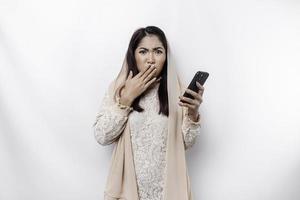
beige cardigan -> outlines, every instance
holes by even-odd
[[[182,95],[185,88],[183,88],[178,77],[174,64],[169,51],[168,54],[168,94],[169,106],[168,129],[168,133],[166,157],[166,172],[165,177],[164,200],[193,200],[186,161],[183,136],[182,135],[181,128],[183,117],[183,109],[177,104],[178,100],[178,96]],[[130,133],[130,127],[128,121],[127,121],[124,129],[116,143],[113,152],[108,176],[104,193],[104,200],[139,200],[134,165]],[[126,59],[124,59],[122,68],[117,78],[110,84],[109,88],[110,98],[115,101],[114,94],[118,87],[123,84],[126,79],[126,74],[127,66]]]

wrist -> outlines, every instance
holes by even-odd
[[[129,106],[131,106],[133,101],[129,98],[123,95],[124,96],[121,96],[119,100],[120,104],[127,106],[131,107]]]
[[[197,122],[199,121],[200,116],[199,112],[193,113],[195,112],[191,113],[189,111],[188,116],[192,121]]]
[[[119,92],[119,103],[126,106],[131,106],[131,105],[133,102],[134,101],[130,98],[126,96],[126,92],[123,91],[125,91],[124,86]]]

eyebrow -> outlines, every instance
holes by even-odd
[[[164,48],[161,47],[155,47],[157,48],[153,48],[153,50],[162,49]],[[139,47],[139,49],[143,49],[148,50],[147,48],[143,47]]]

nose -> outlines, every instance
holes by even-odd
[[[150,52],[148,56],[147,63],[150,64],[154,64],[155,63],[155,59],[152,52]]]

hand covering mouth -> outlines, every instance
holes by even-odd
[[[151,65],[151,64],[146,67],[155,67],[156,69],[156,66],[155,65]]]

